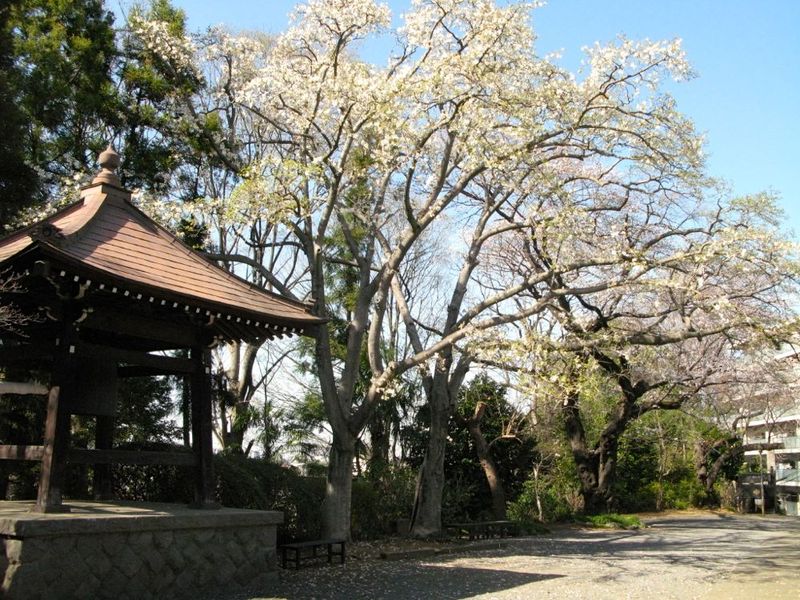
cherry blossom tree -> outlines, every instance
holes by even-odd
[[[316,314],[343,323],[343,328],[321,328],[314,349],[320,392],[332,433],[324,514],[326,536],[348,536],[351,483],[356,442],[378,405],[410,369],[419,371],[431,414],[430,438],[419,480],[413,532],[421,536],[440,531],[445,437],[458,392],[475,357],[500,348],[495,343],[509,325],[546,312],[559,323],[565,349],[574,354],[608,352],[613,362],[626,355],[611,349],[693,339],[689,326],[728,332],[731,327],[690,316],[678,335],[666,323],[681,320],[678,312],[635,314],[636,303],[651,306],[684,288],[662,282],[685,271],[684,291],[717,289],[696,283],[702,274],[691,265],[717,258],[735,246],[739,229],[693,225],[709,207],[702,198],[707,182],[703,174],[702,140],[662,88],[662,79],[692,76],[678,42],[634,42],[626,39],[589,49],[583,70],[575,76],[535,52],[528,3],[497,4],[489,0],[415,0],[396,36],[397,46],[385,66],[369,65],[357,57],[358,42],[390,27],[389,9],[371,0],[311,0],[297,8],[291,28],[269,44],[256,45],[242,37],[227,36],[203,45],[203,60],[220,68],[219,106],[187,109],[194,119],[217,114],[238,122],[212,145],[221,157],[235,146],[237,160],[222,160],[236,186],[213,197],[211,215],[240,215],[244,233],[260,218],[272,249],[288,259],[265,268],[265,256],[222,250],[217,258],[258,271],[271,286],[279,276],[299,296],[308,295]],[[441,306],[423,308],[410,295],[402,274],[418,248],[436,235],[447,254],[438,258],[438,294],[446,298]],[[385,352],[389,313],[400,315],[411,349],[402,355]],[[347,303],[332,302],[332,274],[344,266],[353,285]],[[726,312],[733,303],[730,290],[705,298],[704,310]],[[365,351],[372,376],[365,391],[355,395]],[[178,44],[164,50],[191,64],[198,61]],[[604,318],[592,308],[600,299],[615,312]],[[483,267],[504,262],[507,269],[500,275]],[[603,325],[592,338],[592,319]]]
[[[565,435],[570,445],[587,511],[611,508],[619,440],[630,423],[651,411],[687,408],[717,398],[721,389],[744,385],[742,361],[792,335],[797,329],[796,303],[798,266],[794,246],[783,239],[775,221],[774,204],[765,196],[709,204],[690,199],[658,203],[659,193],[637,198],[637,194],[626,196],[625,206],[613,210],[618,229],[596,213],[588,218],[598,233],[592,237],[591,248],[595,254],[619,252],[618,261],[578,273],[558,274],[544,285],[527,291],[533,302],[556,289],[563,290],[547,310],[555,327],[547,330],[528,328],[520,339],[500,342],[504,349],[499,354],[507,364],[527,365],[533,391],[553,398],[562,416]],[[503,258],[508,268],[543,270],[589,238],[558,235],[554,246],[550,233],[541,232],[532,239],[510,246]],[[600,373],[618,388],[618,401],[611,407],[598,437],[592,441],[587,434],[581,401]],[[573,293],[571,278],[618,281],[614,288],[586,293]],[[751,379],[757,370],[748,364]]]

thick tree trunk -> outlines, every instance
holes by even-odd
[[[619,437],[624,431],[624,426],[617,421],[607,427],[606,431],[602,434],[598,444],[598,458],[597,465],[598,471],[596,496],[603,502],[602,510],[608,511],[617,509],[617,502],[613,492],[613,484],[615,480],[618,454]]]
[[[584,511],[590,514],[601,511],[605,503],[603,499],[600,497],[598,488],[599,466],[596,453],[584,449],[579,451],[573,450],[573,458],[580,485],[580,492],[584,505]]]
[[[498,468],[491,455],[490,447],[485,438],[480,428],[480,422],[478,419],[482,418],[482,414],[468,421],[468,430],[473,441],[476,447],[476,452],[488,484],[491,493],[493,513],[496,520],[505,520],[506,516],[506,499],[504,490]]]
[[[579,411],[577,394],[572,394],[566,401],[563,408],[565,432],[570,445],[581,488],[580,492],[584,502],[584,510],[588,515],[609,510],[614,506],[613,484],[616,471],[619,436],[624,432],[627,422],[625,406],[619,408],[619,414],[613,418],[601,434],[597,444],[593,449],[589,449]]]
[[[715,485],[726,463],[748,450],[765,449],[773,449],[781,444],[758,444],[742,445],[737,437],[732,437],[711,443],[704,440],[698,440],[695,445],[695,460],[696,476],[704,491],[703,503],[711,507],[719,504],[720,499],[715,489]],[[711,454],[715,451],[719,452],[714,460],[710,461]]]
[[[246,420],[240,416],[247,413],[250,405],[249,401],[239,400],[238,399],[231,412],[229,423],[229,431],[226,432],[224,446],[225,451],[239,455],[245,454],[245,450],[244,437],[249,425]]]
[[[433,392],[430,399],[431,422],[428,442],[425,457],[419,472],[416,498],[412,517],[411,534],[415,537],[428,537],[442,531],[442,502],[444,486],[444,464],[449,420],[451,415],[451,408],[447,394]]]
[[[431,416],[431,423],[426,454],[420,470],[411,522],[411,534],[416,537],[428,537],[439,533],[442,528],[442,504],[444,485],[444,467],[449,421],[453,414],[456,396],[469,369],[470,359],[463,354],[453,367],[451,350],[448,350],[437,358],[436,371],[433,376],[425,378],[425,385]]]
[[[707,463],[708,453],[710,449],[708,443],[704,440],[698,440],[695,444],[695,462],[696,477],[704,491],[707,499],[709,488],[713,489],[713,482],[709,486],[709,475]]]
[[[369,423],[368,428],[370,439],[370,451],[367,468],[369,476],[376,477],[380,477],[386,470],[388,466],[390,443],[387,424],[382,411],[378,411],[372,418]]]
[[[478,402],[471,417],[463,417],[456,410],[455,417],[459,425],[466,428],[476,448],[476,453],[489,486],[492,502],[493,516],[498,520],[506,520],[506,498],[498,468],[492,456],[490,446],[481,430],[481,426],[487,407],[486,402]]]
[[[580,492],[584,502],[584,510],[588,512],[594,511],[598,503],[596,495],[599,473],[597,455],[588,449],[586,438],[578,405],[578,393],[571,393],[566,399],[563,405],[564,428],[567,439],[569,443],[580,485]]]
[[[334,434],[334,439],[329,452],[329,461],[325,497],[322,508],[323,514],[323,538],[335,538],[350,539],[351,499],[353,464],[355,453],[355,439],[350,436],[341,436]]]

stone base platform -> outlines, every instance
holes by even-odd
[[[12,599],[99,598],[119,599],[176,598],[203,598],[225,592],[234,593],[245,586],[266,585],[276,576],[276,528],[284,520],[281,512],[234,509],[198,510],[174,504],[69,502],[70,513],[44,514],[31,512],[34,503],[1,501],[0,509],[0,597]]]

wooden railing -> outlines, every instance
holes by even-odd
[[[67,462],[81,464],[113,464],[154,465],[159,464],[183,466],[193,466],[197,464],[196,456],[190,452],[172,451],[138,451],[107,449],[90,449],[72,448],[67,451]],[[29,461],[43,461],[45,457],[45,445],[16,445],[6,444],[0,446],[0,460]],[[8,394],[19,395],[48,396],[52,391],[45,386],[36,382],[18,382],[0,381],[0,395]]]

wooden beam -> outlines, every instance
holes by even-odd
[[[186,373],[165,373],[163,368],[139,366],[120,366],[117,370],[117,376],[121,378],[148,377],[158,376],[170,374],[183,375]]]
[[[146,367],[152,370],[150,374],[157,372],[161,374],[190,374],[194,372],[195,366],[190,359],[149,354],[142,351],[128,350],[92,344],[84,342],[80,344],[77,351],[79,356],[89,358],[104,358],[138,367]]]
[[[10,394],[23,395],[39,395],[46,396],[49,392],[48,388],[42,384],[34,382],[20,382],[0,381],[0,395]]]
[[[47,404],[47,413],[45,425],[44,446],[36,504],[32,510],[45,513],[56,512],[69,512],[69,508],[62,503],[62,493],[66,477],[66,463],[71,434],[71,422],[69,410],[70,399],[78,392],[77,369],[74,350],[78,344],[78,331],[74,323],[82,312],[79,306],[66,305],[64,309],[65,319],[62,324],[63,328],[59,337],[60,342],[54,356],[53,367]]]
[[[181,316],[172,320],[113,310],[105,306],[90,314],[82,324],[82,328],[97,330],[144,340],[153,340],[167,343],[179,347],[190,347],[198,343],[200,333],[188,322],[183,322]]]
[[[53,345],[31,344],[19,344],[0,348],[0,364],[9,364],[35,360],[52,360],[54,349]]]
[[[141,465],[162,465],[193,466],[197,463],[195,456],[188,452],[164,451],[145,451],[110,449],[83,449],[73,448],[68,451],[68,462],[78,464],[118,464]]]
[[[14,460],[37,461],[41,461],[44,454],[44,446],[32,445],[0,445],[0,460]]]

